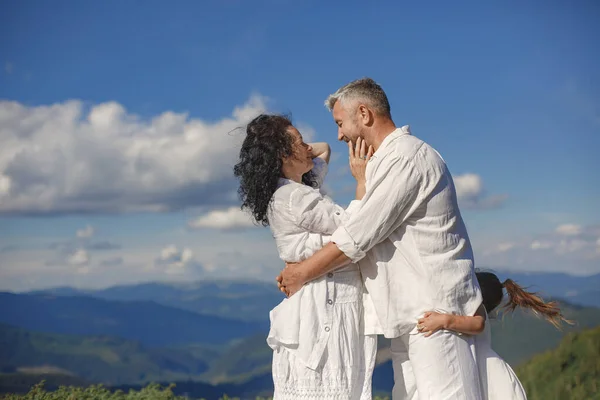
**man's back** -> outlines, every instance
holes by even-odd
[[[352,218],[346,225],[346,230],[360,249],[369,250],[359,262],[365,281],[365,286],[372,296],[377,315],[386,337],[396,337],[409,332],[415,327],[417,317],[426,311],[436,309],[445,312],[470,315],[474,313],[481,302],[481,295],[474,271],[473,251],[459,210],[453,181],[444,161],[432,147],[400,128],[387,137],[374,155],[367,169],[367,191],[357,218]]]

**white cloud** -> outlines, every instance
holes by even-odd
[[[589,244],[587,241],[579,239],[562,239],[558,244],[555,250],[557,254],[562,254],[578,252],[588,246]]]
[[[454,182],[458,199],[461,206],[471,209],[485,209],[496,208],[502,205],[507,198],[507,195],[495,195],[487,196],[485,192],[482,178],[478,174],[468,173],[454,177]]]
[[[169,245],[161,250],[160,256],[156,258],[155,265],[164,268],[164,273],[178,275],[187,273],[189,269],[197,265],[194,260],[193,253],[189,248],[184,248],[183,250],[179,250],[175,245]]]
[[[87,252],[83,249],[78,249],[72,254],[68,256],[67,260],[70,265],[79,266],[83,266],[88,264],[90,260],[90,258]]]
[[[501,252],[505,252],[515,247],[515,244],[513,243],[500,243],[498,246],[498,251]]]
[[[66,260],[68,264],[73,267],[76,267],[75,272],[81,274],[87,274],[91,271],[90,265],[91,259],[89,253],[84,249],[77,249],[71,254],[67,255]]]
[[[466,198],[475,197],[479,196],[483,189],[483,183],[481,178],[479,175],[468,173],[469,174],[458,175],[454,180],[457,194],[459,198]]]
[[[77,230],[76,235],[79,238],[88,238],[93,236],[94,234],[94,229],[93,227],[88,225],[83,229]]]
[[[572,224],[565,224],[558,226],[556,229],[556,233],[567,236],[574,236],[578,235],[582,232],[582,228],[580,225]]]
[[[510,242],[501,242],[496,244],[495,244],[486,248],[483,253],[485,256],[489,256],[495,254],[505,253],[508,252],[513,249],[517,246],[517,244]]]
[[[517,265],[531,271],[557,271],[580,274],[600,272],[600,238],[600,225],[589,225],[563,224],[549,232],[531,237],[513,238],[512,242],[489,243],[476,251],[477,264],[496,267],[513,267]],[[481,253],[482,257],[477,257]]]
[[[539,250],[548,249],[552,247],[552,244],[548,242],[537,240],[535,240],[531,243],[530,248],[533,250]]]
[[[202,279],[266,280],[273,283],[276,276],[285,265],[278,255],[276,246],[268,227],[249,230],[231,231],[201,229],[190,231],[186,229],[158,231],[150,237],[125,241],[123,249],[112,251],[97,251],[83,246],[84,239],[76,238],[73,230],[73,242],[80,246],[48,248],[43,240],[38,248],[16,248],[0,254],[0,290],[12,291],[61,286],[72,286],[84,288],[102,288],[120,284],[161,281],[176,282],[191,282]],[[67,260],[71,258],[73,262],[85,259],[82,252],[75,256],[77,250],[85,250],[89,261],[87,265],[70,265]],[[96,235],[100,233],[100,229],[96,229]]]
[[[243,131],[235,129],[242,127],[253,117],[265,109],[264,99],[257,95],[250,98],[245,104],[234,109],[231,116],[214,122],[191,118],[187,114],[168,111],[147,120],[127,112],[122,105],[115,102],[102,103],[87,109],[82,101],[74,100],[56,104],[31,107],[14,101],[0,101],[0,213],[11,214],[150,211],[155,212],[236,202],[236,182],[232,172],[243,136]]]
[[[255,226],[251,217],[249,214],[243,211],[238,207],[232,207],[225,210],[214,210],[193,220],[188,223],[188,226],[193,229],[207,228],[218,229],[226,229],[243,228]]]

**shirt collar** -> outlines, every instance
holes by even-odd
[[[411,135],[410,127],[409,125],[405,125],[401,127],[396,129],[388,135],[385,138],[380,145],[378,149],[374,154],[373,156],[374,156],[378,153],[382,154],[381,153],[392,141],[401,136],[406,135]]]
[[[286,178],[279,178],[278,183],[277,189],[278,188],[279,188],[290,183],[295,182],[291,180]]]

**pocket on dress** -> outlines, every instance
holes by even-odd
[[[335,303],[349,303],[362,301],[363,285],[362,279],[360,274],[356,269],[351,271],[341,271],[334,274],[335,290]]]

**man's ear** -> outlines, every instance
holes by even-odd
[[[364,104],[360,104],[358,108],[359,117],[363,125],[369,126],[372,125],[373,121],[374,120],[372,111],[365,105]]]

